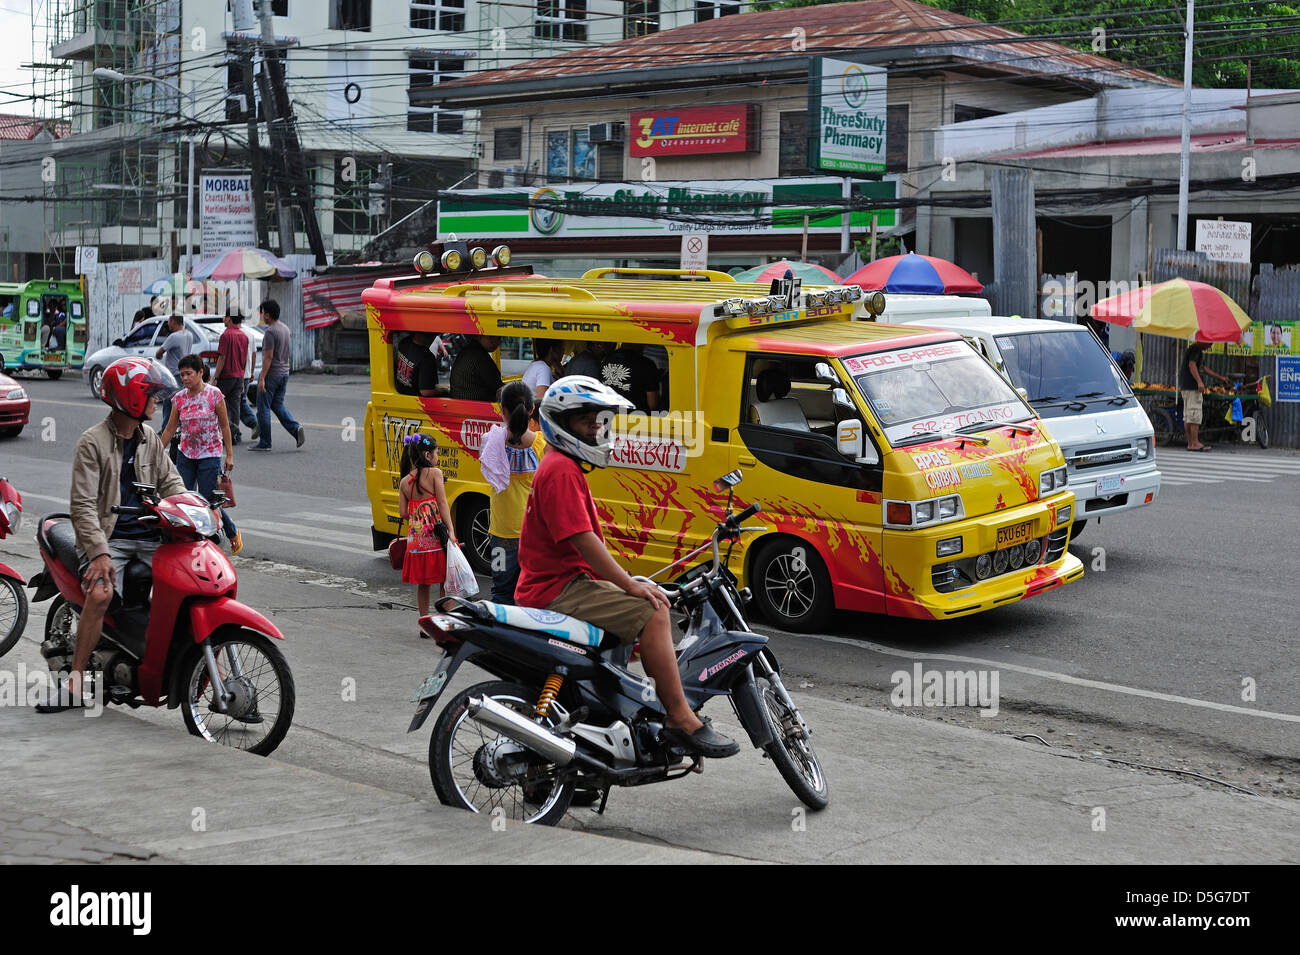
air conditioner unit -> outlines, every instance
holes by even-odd
[[[608,123],[595,124],[589,125],[589,142],[594,145],[611,144],[622,144],[624,140],[624,125],[621,121]]]
[[[504,184],[505,173],[501,170],[491,170],[488,172],[487,183],[488,188],[501,188]]]

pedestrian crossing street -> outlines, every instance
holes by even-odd
[[[1216,447],[1213,451],[1203,453],[1189,452],[1182,448],[1161,449],[1157,451],[1156,464],[1162,474],[1162,487],[1188,485],[1228,483],[1270,483],[1277,479],[1300,478],[1300,457],[1230,452]]]

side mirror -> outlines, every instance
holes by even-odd
[[[832,394],[835,405],[854,411],[857,411],[845,388],[838,387],[833,389]]]
[[[1018,394],[1028,403],[1029,398],[1027,389],[1023,387],[1016,387],[1015,389]]]
[[[864,427],[861,421],[855,419],[838,422],[836,429],[836,441],[839,452],[857,463],[872,465],[879,463],[880,459],[877,451],[866,438]]]
[[[827,362],[818,362],[813,369],[818,380],[833,382],[839,383],[838,377]]]
[[[118,338],[113,341],[112,344],[117,347],[125,347],[125,338]]]
[[[739,468],[723,475],[714,481],[714,489],[720,492],[723,491],[740,483],[743,478],[743,473]]]

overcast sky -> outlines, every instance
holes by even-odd
[[[30,95],[33,71],[19,68],[19,64],[32,62],[32,28],[30,0],[0,0],[0,112],[33,115],[39,112],[47,112],[27,100],[15,101],[10,94]],[[38,75],[38,87],[44,78]],[[48,61],[48,51],[44,57]]]

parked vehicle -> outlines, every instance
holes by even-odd
[[[1083,575],[1082,563],[1066,549],[1073,507],[1060,450],[1024,399],[957,333],[865,322],[887,299],[854,286],[772,295],[770,287],[738,283],[723,273],[692,273],[676,270],[594,269],[580,277],[535,279],[525,267],[383,279],[366,293],[371,355],[371,401],[366,411],[364,459],[376,550],[386,546],[398,529],[398,462],[405,437],[420,430],[435,438],[458,537],[481,572],[489,568],[489,490],[476,461],[484,434],[500,420],[498,407],[485,401],[399,395],[394,385],[394,346],[406,332],[565,339],[576,348],[593,341],[663,347],[668,359],[657,412],[618,415],[612,465],[588,477],[612,552],[631,573],[649,573],[708,540],[720,501],[711,488],[712,475],[741,467],[748,489],[766,502],[770,528],[739,543],[734,571],[768,621],[786,630],[816,630],[835,608],[936,620],[978,612],[1046,592]]]
[[[1070,538],[1076,538],[1090,518],[1115,515],[1152,503],[1159,494],[1161,478],[1155,459],[1152,422],[1108,351],[1087,326],[1053,320],[994,317],[954,317],[910,315],[908,323],[956,331],[968,338],[1028,400],[1063,450],[1069,475],[1068,487],[1078,501]]]
[[[436,722],[430,742],[429,763],[434,789],[443,804],[482,813],[500,808],[517,821],[554,825],[563,816],[578,790],[599,796],[598,812],[604,812],[611,788],[678,780],[703,769],[703,759],[659,738],[667,715],[649,683],[626,668],[631,649],[597,627],[561,614],[450,597],[438,602],[439,612],[420,619],[421,626],[445,652],[439,665],[412,698],[418,705],[408,731],[419,729],[459,667],[467,661],[499,678],[464,689],[447,703]],[[811,732],[781,680],[779,664],[765,637],[750,631],[742,612],[749,599],[727,568],[732,546],[744,532],[763,531],[741,523],[761,511],[757,501],[733,515],[730,494],[742,474],[735,470],[714,485],[729,492],[709,542],[671,566],[684,566],[708,548],[712,559],[694,567],[676,583],[659,585],[682,620],[684,635],[677,647],[678,666],[688,702],[696,711],[715,696],[729,699],[752,744],[768,755],[798,798],[815,811],[829,802],[827,778],[811,743]],[[726,558],[719,556],[722,542],[729,543]]]
[[[39,280],[22,283],[0,283],[0,371],[29,369],[42,370],[52,379],[60,378],[65,369],[81,367],[87,341],[85,302],[80,281]]]
[[[235,599],[237,583],[234,567],[216,543],[220,524],[212,511],[225,500],[217,491],[211,504],[192,491],[161,499],[151,484],[133,484],[143,504],[140,508],[114,507],[114,513],[134,513],[160,529],[163,539],[151,566],[134,560],[125,569],[121,597],[115,597],[104,620],[103,635],[88,667],[101,682],[105,702],[139,706],[179,708],[189,732],[206,740],[264,755],[274,751],[288,731],[294,711],[295,687],[287,662],[271,640],[283,640],[281,632],[261,614]],[[68,514],[50,514],[38,521],[37,541],[45,569],[31,581],[37,603],[53,597],[41,650],[51,670],[60,673],[70,670],[78,615],[84,606],[75,536]]]
[[[25,390],[18,382],[4,374],[0,374],[0,438],[9,438],[18,436],[29,421],[31,401]]]
[[[84,374],[92,395],[97,398],[104,368],[120,357],[137,356],[153,359],[168,334],[168,316],[164,315],[144,320],[127,334],[110,345],[96,351],[85,359]],[[184,315],[184,326],[192,341],[190,353],[200,355],[209,365],[216,362],[219,337],[224,329],[223,316],[210,314]],[[253,376],[260,374],[261,360],[262,329],[246,320],[240,327],[248,334],[256,350]]]
[[[25,578],[9,565],[0,560],[0,657],[14,647],[24,631],[28,616],[28,603]],[[21,525],[22,511],[21,495],[8,479],[0,476],[0,540],[18,532]]]

